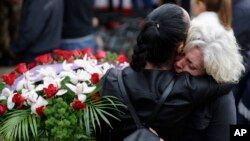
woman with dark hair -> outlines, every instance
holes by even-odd
[[[116,97],[125,103],[124,98],[121,94],[118,82],[118,73],[122,73],[122,78],[128,95],[130,100],[133,105],[140,120],[145,126],[153,128],[163,140],[172,141],[179,140],[180,136],[186,126],[190,114],[197,105],[211,101],[217,96],[228,93],[232,85],[224,85],[216,83],[216,81],[209,76],[193,77],[184,72],[177,75],[171,71],[172,69],[174,59],[176,56],[178,50],[182,48],[187,35],[187,31],[189,27],[189,17],[186,11],[177,5],[171,4],[165,4],[152,11],[147,17],[145,23],[137,39],[137,45],[134,49],[134,53],[132,57],[131,66],[124,69],[125,70],[110,69],[103,78],[101,82],[101,96],[106,95],[110,95]],[[107,129],[103,126],[99,140],[104,140],[119,141],[136,130],[136,126],[127,108],[123,108],[121,113],[114,113],[121,121],[111,121],[112,128]],[[167,99],[163,104],[152,122],[149,123],[148,121],[152,114],[154,109],[163,93],[172,80],[175,82],[172,90]]]

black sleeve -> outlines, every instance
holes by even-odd
[[[230,133],[230,125],[235,124],[236,124],[236,110],[233,93],[231,92],[227,95],[225,95],[218,98],[213,102],[212,107],[212,120],[211,120],[206,132],[206,136],[204,137],[205,141],[229,141]]]
[[[11,47],[11,50],[15,53],[17,54],[22,52],[28,49],[28,47],[32,46],[38,39],[39,34],[41,33],[44,27],[49,16],[50,7],[53,5],[53,1],[43,0],[25,0],[23,6],[21,23],[19,35],[17,39]]]
[[[191,98],[192,98],[193,103],[198,105],[204,103],[210,102],[217,97],[223,95],[228,94],[236,84],[222,83],[217,83],[212,77],[207,75],[203,76],[194,77],[187,73],[184,74],[186,83],[190,93],[189,93]]]

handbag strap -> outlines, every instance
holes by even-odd
[[[131,102],[130,101],[125,88],[122,76],[122,71],[118,71],[118,84],[121,92],[124,98],[126,103],[127,103],[128,108],[132,116],[132,117],[134,120],[137,127],[137,128],[141,128],[144,127],[141,122]],[[165,101],[168,96],[172,90],[172,89],[174,85],[175,80],[173,78],[170,83],[162,95],[158,103],[148,121],[147,124],[153,121],[155,118],[157,114],[160,109],[160,108]]]
[[[157,115],[161,107],[165,101],[166,99],[169,95],[173,88],[175,81],[173,78],[170,83],[167,87],[165,91],[163,93],[159,101],[154,110],[152,114],[147,122],[147,124],[151,123],[155,118]]]
[[[137,128],[141,128],[144,127],[139,119],[139,117],[138,117],[134,108],[132,104],[129,99],[128,95],[127,95],[126,91],[122,77],[122,70],[118,70],[118,84],[121,92],[127,105],[129,110],[131,114],[133,119],[134,119],[135,125],[136,123]]]

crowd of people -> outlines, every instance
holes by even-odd
[[[150,128],[162,139],[168,141],[229,141],[230,134],[229,129],[230,125],[241,124],[250,124],[250,97],[249,93],[250,77],[249,70],[250,60],[250,29],[248,25],[250,4],[248,0],[191,0],[190,12],[175,4],[163,4],[150,12],[146,17],[137,37],[131,58],[130,66],[122,70],[116,69],[110,69],[101,81],[101,96],[111,95],[116,97],[126,104],[124,98],[121,93],[118,76],[121,72],[126,90],[140,120],[146,128]],[[1,48],[12,58],[18,60],[17,62],[30,62],[38,55],[49,52],[57,48],[69,50],[88,47],[94,52],[98,49],[95,38],[92,20],[94,16],[94,0],[23,0],[21,22],[19,35],[10,46],[9,50],[1,44]],[[128,108],[124,108],[113,114],[119,117],[120,121],[110,119],[113,128],[103,125],[101,132],[97,134],[97,140],[103,141],[112,140],[117,141],[122,140],[137,128]],[[154,109],[163,93],[171,81],[175,81],[173,88],[154,120],[149,122]]]

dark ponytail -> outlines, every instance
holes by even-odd
[[[150,44],[157,44],[157,38],[159,38],[159,31],[158,31],[156,23],[152,21],[147,21],[139,34],[137,38],[137,44],[134,48],[134,52],[132,56],[132,60],[130,64],[132,68],[136,71],[140,71],[141,70],[145,67],[146,63],[147,57],[149,54],[148,52],[150,51]]]
[[[133,55],[132,56],[132,60],[130,64],[135,71],[139,71],[145,68],[146,63],[148,62],[156,66],[160,66],[164,64],[171,65],[171,60],[172,62],[175,52],[175,51],[180,42],[184,41],[185,39],[189,23],[184,20],[184,14],[183,10],[179,6],[172,4],[164,4],[153,11],[149,14],[142,29],[137,38],[137,46],[135,46]]]

